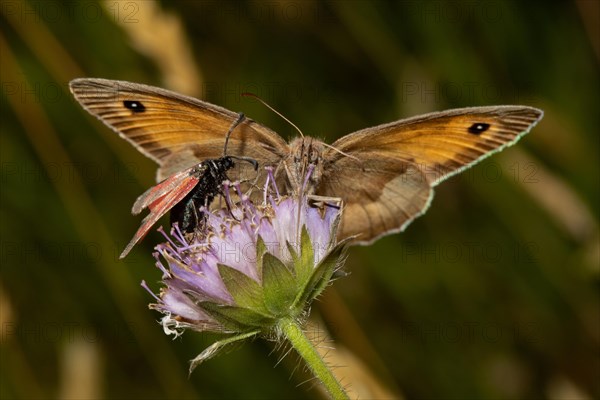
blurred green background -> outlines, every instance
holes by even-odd
[[[600,395],[599,235],[599,110],[600,10],[598,1],[330,1],[282,1],[66,2],[4,0],[0,3],[1,113],[1,275],[0,279],[1,343],[0,398],[311,398],[321,395],[293,354],[284,358],[271,342],[257,340],[203,364],[188,378],[188,362],[215,338],[188,332],[175,341],[165,335],[147,305],[152,299],[138,284],[143,278],[156,290],[160,276],[151,256],[152,246],[162,239],[154,231],[122,262],[117,256],[136,230],[140,219],[129,214],[135,198],[154,182],[155,165],[87,113],[70,96],[66,83],[75,77],[103,77],[163,86],[239,111],[289,137],[295,132],[275,114],[239,93],[249,91],[261,96],[307,133],[331,141],[354,130],[429,111],[494,104],[525,104],[545,109],[545,118],[518,144],[439,186],[430,211],[399,235],[388,236],[370,247],[352,248],[347,264],[348,276],[337,281],[312,309],[323,323],[314,333],[333,348],[329,359],[361,398],[599,399]],[[327,343],[325,326],[334,342]]]

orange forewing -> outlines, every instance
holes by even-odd
[[[157,182],[162,180],[205,159],[221,157],[223,153],[224,137],[229,128],[238,118],[239,114],[215,105],[160,88],[128,82],[102,79],[81,78],[70,81],[70,89],[75,97],[87,111],[94,115],[131,143],[141,152],[159,164]],[[276,164],[285,154],[288,146],[281,137],[271,130],[247,118],[232,132],[228,146],[228,152]],[[137,110],[130,105],[137,103],[141,105]],[[250,166],[246,166],[249,172],[253,171]]]

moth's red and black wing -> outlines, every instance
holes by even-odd
[[[146,207],[150,208],[150,213],[144,218],[140,227],[132,239],[120,255],[120,258],[124,258],[130,251],[148,232],[153,225],[174,206],[185,198],[185,196],[195,188],[200,179],[196,174],[191,174],[182,172],[166,180],[151,188],[138,199],[143,198],[139,205],[143,205],[142,209]]]

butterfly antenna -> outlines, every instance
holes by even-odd
[[[300,129],[288,119],[284,116],[255,94],[251,93],[243,93],[240,95],[247,97],[252,97],[258,100],[264,105],[270,109],[295,128],[303,138],[305,136]],[[357,157],[353,156],[342,151],[333,146],[323,142],[322,144],[327,147],[337,152],[342,155],[356,160],[357,161],[361,161]]]
[[[225,157],[227,153],[227,148],[229,139],[234,129],[244,121],[245,117],[244,113],[239,113],[238,117],[231,126],[228,131],[226,135],[223,156]]]
[[[252,97],[259,101],[260,102],[272,111],[278,115],[292,126],[298,131],[301,137],[304,137],[304,135],[300,129],[293,123],[279,112],[259,97],[256,95],[252,93],[242,93],[241,96],[248,97]]]
[[[322,143],[324,146],[333,150],[344,156],[351,158],[357,161],[361,161],[356,157],[344,152],[333,146],[323,142]]]

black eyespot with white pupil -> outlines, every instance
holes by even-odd
[[[475,123],[470,127],[468,128],[468,132],[472,134],[478,135],[486,131],[490,128],[490,124],[486,123]]]
[[[133,100],[125,100],[124,102],[123,100],[123,105],[128,109],[134,112],[135,113],[139,113],[144,112],[146,108],[145,107],[141,102]]]

